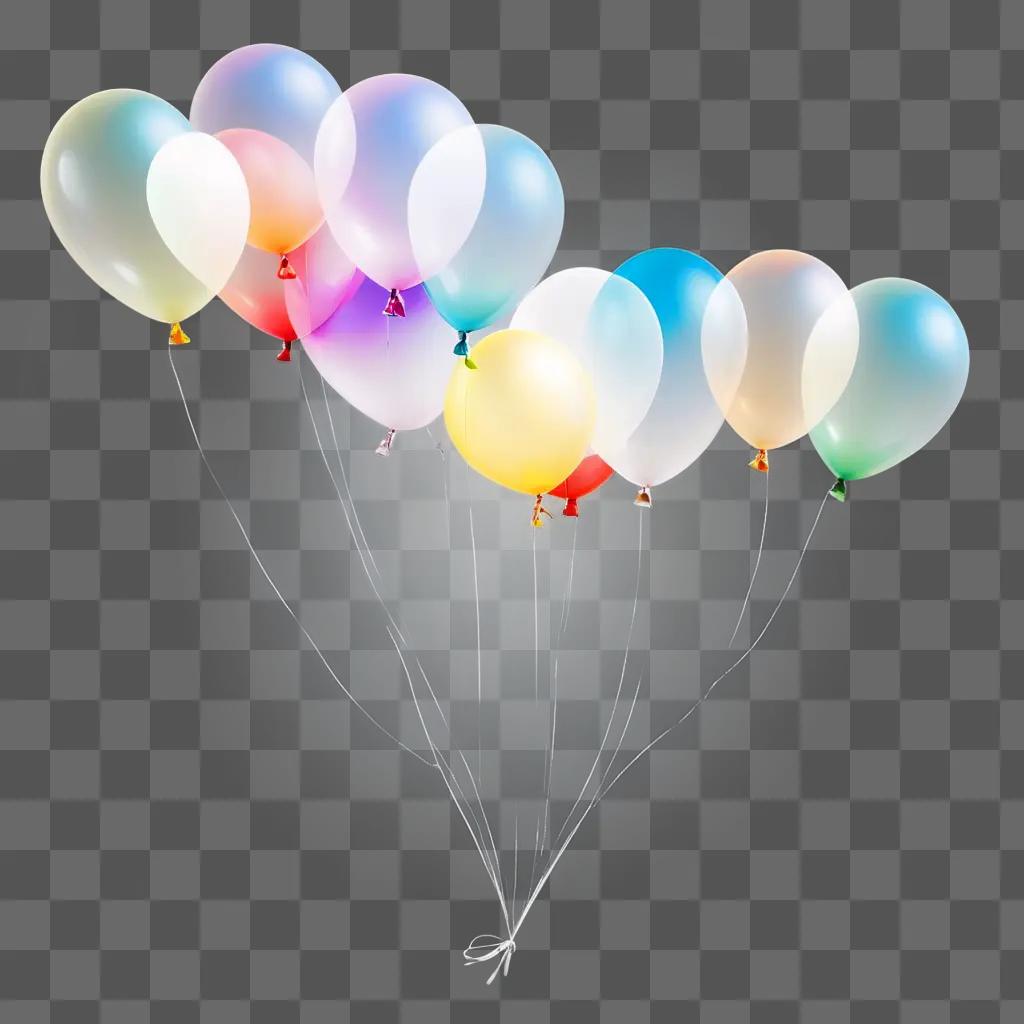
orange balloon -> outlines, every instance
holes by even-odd
[[[314,174],[307,162],[289,145],[272,135],[255,130],[238,128],[222,131],[216,136],[232,153],[240,165],[248,187],[251,210],[248,244],[280,256],[298,247],[315,233],[323,221],[323,213],[319,201]]]

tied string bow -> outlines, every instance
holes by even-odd
[[[485,984],[490,985],[501,972],[507,978],[511,959],[516,950],[515,940],[510,937],[502,940],[499,935],[490,934],[483,934],[475,937],[464,951],[464,966],[469,966],[485,963],[498,957],[498,963]]]

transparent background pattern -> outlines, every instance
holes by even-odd
[[[0,951],[0,1018],[6,1024],[279,1024],[641,1021],[714,1024],[1004,1024],[1024,1018],[1024,78],[1024,5],[1012,0],[283,0],[0,0]],[[51,235],[38,196],[39,154],[51,124],[84,93],[122,85],[151,90],[186,108],[201,73],[227,49],[269,39],[308,49],[345,84],[398,69],[450,84],[478,118],[524,130],[552,153],[567,192],[566,226],[556,266],[605,265],[653,244],[695,248],[725,270],[756,248],[795,246],[819,254],[853,284],[890,273],[918,279],[951,298],[973,343],[971,380],[958,414],[926,452],[828,506],[795,592],[754,656],[722,684],[706,707],[626,777],[579,834],[523,931],[509,978],[487,989],[482,968],[463,969],[462,946],[498,922],[481,864],[438,779],[355,716],[259,576],[195,451],[167,363],[165,332],[100,296]],[[340,519],[291,368],[274,362],[275,345],[215,303],[188,327],[194,345],[175,354],[212,460],[275,575],[342,678],[382,720],[414,739],[416,722],[379,612]],[[492,695],[481,734],[487,764],[510,776],[531,737],[516,731],[516,702],[533,696],[532,564],[529,502],[502,496],[449,461],[450,515],[439,456],[428,438],[402,438],[388,462],[373,455],[381,430],[336,404],[347,469],[382,574],[446,699],[474,713],[476,641],[468,514],[472,507],[480,576],[482,660]],[[628,678],[644,680],[628,747],[680,713],[722,668],[759,533],[762,486],[726,430],[700,464],[657,492],[641,568],[641,599]],[[611,710],[633,598],[637,521],[630,488],[616,480],[582,506],[571,622],[563,644],[571,758],[589,757]],[[768,543],[752,605],[755,626],[769,614],[830,479],[806,444],[773,456]],[[572,528],[558,517],[537,539],[542,646],[558,622]]]

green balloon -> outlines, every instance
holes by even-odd
[[[926,445],[948,421],[965,391],[970,361],[966,332],[953,309],[941,296],[920,283],[896,278],[884,278],[861,284],[849,292],[856,307],[859,329],[859,346],[850,381],[839,400],[810,431],[810,438],[823,461],[841,482],[868,478],[894,466]]]

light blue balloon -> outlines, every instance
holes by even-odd
[[[194,94],[190,114],[192,124],[199,130],[212,134],[231,129],[243,128],[261,131],[274,136],[291,146],[312,166],[316,137],[325,113],[341,93],[340,87],[331,74],[311,56],[291,47],[274,43],[257,43],[233,50],[217,61],[204,75]]]
[[[618,473],[643,488],[659,485],[686,469],[705,451],[721,427],[724,418],[707,380],[702,353],[702,326],[709,299],[724,275],[709,262],[692,252],[671,248],[658,248],[639,253],[622,264],[615,273],[639,287],[653,307],[661,325],[664,350],[661,379],[650,409],[621,451],[604,456]]]
[[[481,124],[478,128],[485,155],[486,176],[481,207],[467,239],[445,269],[423,282],[439,314],[459,332],[471,332],[488,326],[512,311],[532,287],[540,280],[557,248],[564,219],[564,197],[558,174],[544,151],[526,136],[502,126]]]
[[[959,318],[946,300],[922,284],[898,278],[885,278],[864,283],[851,290],[859,326],[859,346],[850,381],[837,403],[810,432],[810,438],[828,468],[841,481],[864,479],[894,466],[924,446],[949,420],[966,388],[970,358],[967,337]]]

